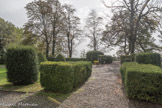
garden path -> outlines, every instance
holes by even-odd
[[[93,71],[91,76],[87,82],[77,91],[75,92],[58,107],[61,108],[162,108],[162,105],[153,104],[145,102],[136,101],[127,99],[127,98],[123,90],[122,82],[120,74],[120,63],[118,62],[113,62],[115,63],[105,65],[101,65],[93,66]]]

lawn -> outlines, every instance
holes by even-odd
[[[30,93],[30,92],[35,93],[39,95],[41,95],[45,96],[50,97],[60,102],[64,101],[70,94],[62,94],[50,92],[45,92],[41,86],[40,81],[40,76],[39,74],[39,79],[36,83],[24,86],[14,86],[9,82],[7,80],[7,75],[6,73],[7,71],[4,65],[0,65],[0,90],[7,91],[21,92]]]

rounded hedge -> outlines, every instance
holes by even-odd
[[[55,57],[55,61],[66,61],[65,57],[61,54],[58,54],[56,58]]]
[[[98,60],[98,56],[100,55],[104,55],[104,53],[99,51],[89,51],[86,55],[87,60],[90,61],[95,62],[93,61]]]
[[[8,81],[14,84],[15,85],[22,85],[31,84],[37,81],[38,77],[38,63],[37,54],[35,50],[32,47],[22,46],[17,47],[19,46],[15,47],[13,47],[8,49],[6,55],[6,61],[7,75]]]
[[[41,53],[39,53],[37,54],[38,58],[38,63],[41,64],[39,63],[43,62],[47,61],[47,59],[45,55]]]

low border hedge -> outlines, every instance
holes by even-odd
[[[123,82],[125,86],[128,97],[132,99],[136,99],[140,100],[149,101],[155,103],[162,103],[162,71],[160,67],[149,64],[149,65],[144,64],[130,63],[124,63],[121,67],[121,71]]]
[[[161,59],[160,54],[156,53],[139,53],[141,54],[137,54],[136,57],[136,61],[141,64],[152,64],[157,66],[161,66]]]
[[[90,77],[92,69],[92,64],[89,62],[42,62],[40,66],[40,71],[41,73],[40,80],[42,87],[46,90],[52,91],[60,93],[68,93],[72,91],[74,89],[80,86]]]

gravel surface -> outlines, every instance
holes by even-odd
[[[162,105],[159,105],[145,102],[141,102],[127,99],[123,89],[121,78],[119,70],[120,66],[119,62],[114,62],[113,64],[107,65],[103,65],[93,66],[93,71],[91,77],[88,82],[77,91],[74,93],[66,100],[58,107],[60,108],[162,108]]]
[[[162,108],[162,105],[155,104],[144,102],[132,100],[129,100],[126,96],[123,88],[120,74],[119,69],[120,65],[119,62],[114,62],[113,64],[107,65],[101,65],[93,66],[93,71],[91,76],[87,82],[80,89],[75,92],[58,107],[60,108]],[[0,91],[0,108],[51,108],[57,108],[58,106],[53,102],[51,101],[46,97],[34,94],[35,93],[24,93],[8,92]]]
[[[50,101],[47,97],[37,95],[33,93],[22,93],[12,92],[8,92],[0,91],[0,108],[56,108],[57,106],[54,102]]]

